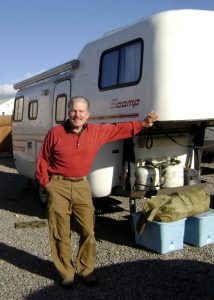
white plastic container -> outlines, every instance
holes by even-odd
[[[167,188],[183,186],[184,184],[184,169],[182,165],[181,164],[177,164],[173,165],[174,164],[170,164],[164,168],[162,174],[162,178],[164,178],[164,182],[162,185],[163,188]]]

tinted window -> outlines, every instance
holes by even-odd
[[[100,89],[113,88],[130,85],[137,84],[140,79],[142,71],[142,67],[143,45],[142,40],[139,39],[134,41],[121,45],[113,49],[108,50],[103,53],[101,57],[100,67],[99,86]]]

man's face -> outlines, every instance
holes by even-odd
[[[89,117],[89,113],[88,108],[86,103],[81,101],[79,101],[74,103],[73,102],[73,106],[72,104],[69,109],[68,114],[69,119],[72,126],[73,127],[78,130],[78,129],[80,130]]]

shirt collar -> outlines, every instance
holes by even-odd
[[[69,119],[67,119],[64,124],[64,126],[66,133],[70,133],[74,132]],[[81,129],[80,134],[87,126],[86,122],[84,125],[83,123],[82,131]]]

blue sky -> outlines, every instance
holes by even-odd
[[[99,0],[35,0],[31,1],[27,0],[0,0],[0,99],[2,99],[13,96],[13,84],[25,79],[29,77],[66,62],[77,57],[83,46],[87,43],[100,37],[105,33],[113,29],[130,24],[158,12],[166,10],[191,8],[196,9],[214,10],[214,0],[107,0],[103,1]]]

